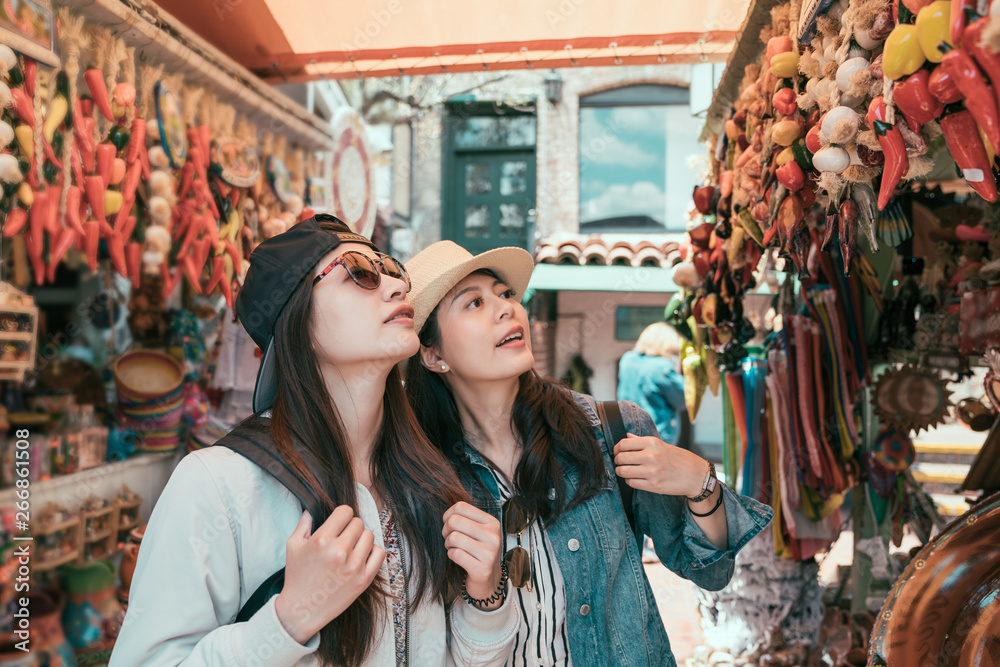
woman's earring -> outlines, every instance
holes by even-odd
[[[441,370],[443,371],[447,371],[447,367],[448,368],[446,364],[442,364],[441,366]]]

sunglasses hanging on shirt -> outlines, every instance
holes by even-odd
[[[532,581],[533,539],[530,532],[528,537],[530,552],[522,547],[522,532],[527,529],[532,521],[528,511],[516,496],[504,502],[502,507],[503,527],[506,533],[517,536],[517,545],[508,550],[504,556],[504,561],[507,566],[510,583],[517,588],[525,588],[530,592],[533,588]]]

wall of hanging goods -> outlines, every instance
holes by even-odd
[[[36,577],[48,596],[31,603],[61,613],[70,649],[97,665],[112,645],[130,570],[115,596],[115,565],[125,552],[125,571],[132,567],[141,530],[181,451],[207,446],[247,412],[258,358],[232,314],[232,300],[253,246],[316,212],[334,212],[368,235],[374,223],[374,192],[365,126],[356,115],[341,109],[332,124],[322,121],[226,57],[152,3],[112,0],[58,2],[11,0],[0,8],[0,391],[0,603],[12,599],[16,537],[26,532],[17,515],[22,480],[31,487],[30,533],[37,536]],[[0,604],[0,663],[12,628],[11,605]],[[88,602],[99,611],[83,625],[72,615]],[[57,642],[40,653],[54,661],[67,646]],[[29,455],[23,466],[18,440]]]
[[[693,197],[698,216],[690,233],[690,256],[673,280],[685,290],[668,308],[673,323],[690,338],[683,362],[694,416],[700,391],[723,391],[726,416],[725,470],[741,489],[774,507],[773,554],[801,564],[800,587],[815,579],[814,556],[823,557],[845,527],[854,532],[854,566],[827,601],[826,616],[799,600],[788,610],[771,599],[744,613],[717,597],[712,606],[756,631],[766,649],[764,617],[788,632],[784,639],[800,641],[801,660],[812,650],[827,651],[839,626],[854,638],[838,647],[853,654],[844,664],[864,664],[868,631],[908,557],[899,547],[924,544],[947,523],[911,471],[917,454],[914,436],[945,423],[961,425],[975,455],[958,514],[996,486],[996,370],[987,378],[983,355],[1000,343],[1000,208],[996,205],[1000,132],[1000,4],[939,0],[753,1],[703,129],[711,163]],[[773,286],[774,306],[766,328],[743,317],[743,295],[765,283]],[[832,605],[855,613],[842,619]],[[956,494],[961,477],[946,490]]]

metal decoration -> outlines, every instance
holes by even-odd
[[[982,500],[966,514],[955,520],[918,552],[895,583],[878,616],[871,634],[868,666],[957,665],[995,665],[997,656],[996,648],[1000,643],[1000,607],[997,603],[997,591],[1000,584],[1000,542],[996,538],[1000,525],[1000,493]]]
[[[873,408],[883,425],[905,432],[913,431],[918,434],[921,430],[932,428],[942,423],[951,403],[950,398],[951,392],[947,387],[945,381],[932,371],[911,364],[907,364],[897,370],[890,370],[880,376],[876,383],[873,401]]]

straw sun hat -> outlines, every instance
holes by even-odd
[[[428,317],[444,296],[470,273],[482,269],[489,269],[502,278],[506,284],[514,290],[516,300],[520,302],[529,282],[534,266],[533,258],[526,250],[515,247],[501,247],[474,255],[452,241],[441,241],[428,246],[404,265],[411,279],[410,303],[415,310],[414,321],[415,330],[419,334]]]

